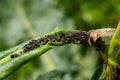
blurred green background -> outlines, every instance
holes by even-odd
[[[57,25],[58,26],[65,29],[82,29],[87,31],[92,29],[108,27],[116,27],[117,24],[120,19],[120,0],[0,0],[0,51],[2,51],[8,49],[28,40],[36,36],[37,35],[42,35],[47,33],[54,29]],[[90,79],[95,71],[103,62],[98,54],[93,47],[89,47],[88,45],[80,45],[70,44],[64,46],[58,47],[54,47],[54,49],[49,51],[49,52],[44,55],[33,60],[26,64],[20,69],[5,79],[3,80],[90,80]]]

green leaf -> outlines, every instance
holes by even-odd
[[[92,80],[99,80],[99,78],[103,70],[103,67],[101,66],[99,67],[98,68],[93,75],[91,79]]]
[[[106,74],[106,72],[104,71],[99,78],[99,80],[105,80]]]
[[[109,49],[108,50],[108,59],[109,57],[108,61],[109,63],[115,66],[116,64],[116,62],[118,62],[120,55],[120,22],[119,22],[115,32],[112,38]]]

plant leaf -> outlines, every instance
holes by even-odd
[[[98,68],[93,75],[91,79],[92,80],[99,80],[100,75],[102,74],[103,68],[104,67],[100,66]]]

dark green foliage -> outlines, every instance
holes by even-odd
[[[98,68],[93,75],[91,79],[92,80],[99,80],[99,76],[100,78],[102,71],[103,73],[103,66],[102,66],[98,67]]]

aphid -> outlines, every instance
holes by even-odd
[[[12,58],[18,57],[20,55],[16,53],[12,54],[9,56]]]
[[[89,37],[88,33],[81,30],[80,32],[67,32],[69,33],[65,32],[67,33],[62,32],[49,35],[47,35],[44,37],[36,40],[32,40],[22,48],[24,49],[23,52],[26,52],[40,46],[41,45],[43,45],[49,42],[63,42],[67,44],[68,43],[77,41],[83,43],[88,41],[88,37]]]
[[[77,32],[73,33],[73,40],[77,41],[81,43],[87,43],[88,42],[89,34],[87,32],[80,30],[80,32]]]
[[[46,35],[41,42],[40,44],[43,45],[45,44],[49,41]]]
[[[92,45],[93,44],[97,51],[100,51],[105,52],[105,47],[104,43],[106,42],[102,41],[101,37],[100,37],[95,41],[97,42],[95,42],[91,40]]]
[[[39,47],[39,42],[41,41],[37,40],[32,40],[22,48],[24,49],[24,52],[26,52],[33,49],[37,47]]]
[[[106,35],[107,33],[108,35],[108,31],[110,33],[111,32],[115,30],[116,29],[110,28],[105,28],[103,29],[98,29],[89,31],[88,33],[90,33],[88,41],[88,42],[91,46],[91,40],[90,42],[91,38],[95,43],[96,41],[99,37],[102,37]]]

